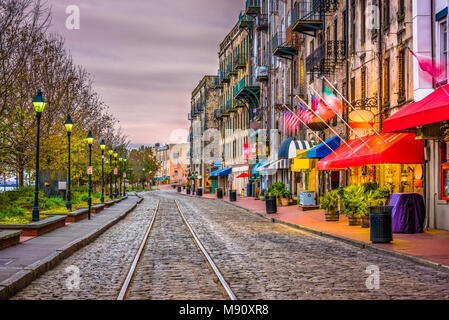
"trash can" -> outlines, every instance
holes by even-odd
[[[370,240],[374,243],[388,243],[393,240],[392,227],[392,206],[369,206],[370,214]]]
[[[217,191],[217,199],[222,199],[223,197],[223,190],[222,188],[218,188]]]
[[[272,214],[277,213],[277,207],[276,200],[276,196],[266,196],[265,200],[266,204],[266,210],[267,214]]]
[[[232,202],[238,201],[237,200],[237,191],[235,190],[230,190],[229,200]]]
[[[181,186],[178,186],[177,191],[180,193],[182,190]]]
[[[197,191],[197,196],[201,197],[203,194],[203,189],[202,188],[198,188]]]
[[[186,190],[186,194],[189,195],[190,195],[190,188],[187,188]]]

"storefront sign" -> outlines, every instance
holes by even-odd
[[[266,66],[258,66],[256,69],[256,78],[267,77],[268,77],[268,67]]]

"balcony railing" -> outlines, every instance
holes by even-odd
[[[291,56],[298,55],[298,50],[297,48],[298,44],[297,42],[292,40],[287,42],[286,39],[285,34],[281,33],[279,33],[274,35],[272,39],[272,51],[274,56],[284,57],[288,57],[290,58]]]
[[[268,14],[261,14],[256,17],[256,30],[260,31],[261,30],[267,30],[268,28],[269,23]]]
[[[243,88],[248,87],[255,87],[259,86],[255,83],[254,82],[250,76],[244,76],[246,77],[242,77],[242,79],[235,85],[233,90],[234,96],[235,98]]]
[[[246,59],[244,55],[240,54],[241,55],[236,55],[234,58],[234,68],[238,70],[239,69],[245,69],[246,67],[246,63],[247,63]]]
[[[324,14],[331,13],[337,11],[339,0],[313,0],[311,1],[304,1],[296,2],[293,8],[292,13],[292,21],[293,31],[301,32],[308,35],[315,36],[317,31],[323,29],[322,23]]]
[[[316,73],[321,75],[333,73],[338,66],[341,65],[345,58],[346,54],[346,47],[344,41],[336,41],[328,40],[322,44],[309,55],[306,59],[306,71],[309,73]]]
[[[246,13],[249,14],[258,14],[260,11],[260,1],[258,0],[247,0],[246,3]]]

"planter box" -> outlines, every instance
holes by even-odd
[[[69,213],[46,213],[47,216],[66,216],[66,222],[71,223],[77,222],[81,220],[86,219],[88,216],[88,209],[86,208],[82,208],[84,209],[79,209],[71,212]]]
[[[360,217],[356,217],[348,216],[347,219],[348,217],[348,222],[349,226],[361,226],[361,219]]]
[[[99,204],[94,206],[92,206],[91,211],[91,212],[95,214],[98,213],[104,209],[105,205],[103,204]]]
[[[54,230],[61,227],[65,226],[65,222],[67,217],[59,215],[57,216],[53,216],[37,222],[32,222],[28,224],[0,224],[0,229],[15,230],[22,230],[22,236],[38,236]]]
[[[337,211],[331,212],[327,212],[326,210],[325,215],[325,220],[329,222],[334,221],[339,221],[339,212]]]
[[[4,249],[17,244],[19,243],[21,234],[22,234],[22,231],[4,231],[0,230],[0,250]]]

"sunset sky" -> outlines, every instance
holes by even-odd
[[[72,54],[76,63],[82,65],[94,76],[95,88],[120,122],[122,128],[133,144],[169,143],[174,131],[176,137],[183,136],[188,130],[187,114],[190,109],[190,94],[204,74],[217,74],[219,44],[237,21],[239,12],[243,9],[244,0],[128,0],[124,1],[112,0],[49,0],[52,7],[52,28],[66,39],[66,46]],[[80,30],[69,30],[64,26],[68,16],[65,12],[68,5],[77,5],[81,10]]]

